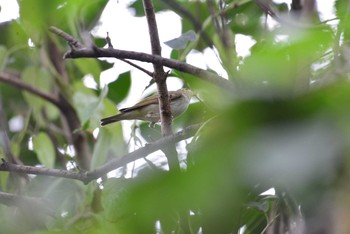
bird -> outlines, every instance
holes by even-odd
[[[124,120],[140,120],[152,122],[150,126],[154,126],[155,123],[160,122],[159,99],[158,101],[159,95],[154,95],[144,99],[137,103],[133,106],[127,108],[119,109],[120,113],[109,117],[103,118],[100,121],[101,126],[107,125]],[[169,96],[172,115],[174,118],[180,115],[187,110],[191,99],[194,95],[194,92],[185,88],[177,90],[168,92]]]

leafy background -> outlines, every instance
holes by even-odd
[[[188,37],[179,37],[172,52],[171,58],[184,61],[194,52],[201,53],[208,48],[214,51],[229,80],[236,84],[237,90],[228,93],[191,75],[173,70],[170,75],[183,81],[182,85],[198,91],[202,102],[193,102],[187,112],[173,122],[176,131],[195,123],[203,123],[196,136],[178,145],[183,171],[167,171],[166,161],[161,152],[156,152],[150,160],[120,168],[113,176],[102,178],[87,185],[72,180],[41,176],[23,177],[5,172],[0,172],[0,191],[39,198],[42,203],[29,202],[18,203],[14,206],[0,205],[1,232],[9,233],[157,233],[245,233],[348,233],[348,203],[348,165],[350,88],[348,82],[349,39],[348,18],[348,0],[335,0],[334,5],[336,18],[321,21],[317,11],[293,12],[287,4],[271,3],[271,7],[286,21],[269,28],[265,23],[266,13],[252,0],[214,1],[213,6],[203,1],[164,1],[154,1],[155,12],[173,11],[181,16],[182,33]],[[117,113],[115,107],[134,93],[130,92],[131,83],[138,79],[129,71],[121,72],[117,79],[106,86],[101,85],[101,73],[114,66],[109,60],[93,59],[62,60],[62,55],[70,48],[64,41],[48,31],[49,26],[56,26],[84,42],[84,35],[98,26],[98,21],[108,1],[59,0],[55,1],[33,0],[20,0],[20,18],[0,24],[0,65],[1,71],[43,92],[59,96],[69,104],[67,109],[62,109],[38,96],[4,82],[0,82],[1,107],[1,133],[7,132],[9,144],[1,137],[3,158],[8,155],[7,145],[13,156],[27,165],[78,171],[85,156],[91,156],[88,167],[93,169],[136,148],[160,138],[160,128],[150,129],[147,123],[137,122],[132,127],[118,124],[99,129],[99,118]],[[249,55],[240,58],[234,41],[238,34],[249,36],[254,42]],[[128,7],[135,12],[135,17],[144,17],[142,1],[135,1]],[[18,130],[8,129],[9,124],[17,118],[24,126]],[[87,74],[97,83],[96,87],[87,87],[83,81]],[[104,38],[94,38],[98,46],[105,46]],[[86,147],[82,153],[77,146],[84,143]],[[272,187],[275,193],[261,194]],[[193,18],[189,17],[178,9],[185,9]],[[77,133],[81,140],[75,140]]]

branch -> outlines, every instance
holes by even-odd
[[[86,184],[92,181],[101,177],[109,172],[125,165],[138,159],[144,158],[149,154],[158,150],[162,148],[168,144],[175,143],[193,136],[202,124],[197,124],[188,127],[181,131],[177,133],[170,136],[164,137],[158,140],[123,156],[123,157],[110,161],[98,168],[92,171],[84,172],[77,172],[39,167],[18,165],[4,161],[0,164],[0,171],[18,172],[20,173],[40,175],[59,177],[77,180],[81,181]]]
[[[118,59],[138,69],[146,74],[151,77],[153,77],[153,73],[145,69],[140,66],[139,66],[136,64],[128,60],[124,59]]]
[[[49,102],[55,105],[56,107],[61,108],[60,103],[57,97],[49,93],[46,93],[36,88],[35,87],[25,83],[18,77],[12,74],[7,72],[1,71],[0,74],[0,81],[4,83],[6,83],[10,85],[26,91],[40,97]]]
[[[74,172],[63,170],[46,168],[42,167],[27,166],[10,163],[3,160],[3,161],[0,165],[0,171],[5,171],[21,173],[27,174],[42,175],[57,177],[72,179],[79,180],[85,183],[91,182],[89,181],[91,180],[87,180],[86,172]]]
[[[172,135],[172,130],[171,126],[172,122],[172,117],[168,92],[167,86],[166,84],[167,74],[164,70],[162,63],[153,63],[154,71],[154,79],[157,85],[158,92],[159,98],[159,108],[161,120],[161,127],[163,136]],[[149,30],[150,40],[153,55],[161,56],[161,49],[158,31],[157,24],[154,11],[152,0],[143,0],[143,4]]]
[[[154,73],[153,78],[157,86],[158,95],[159,103],[159,111],[160,115],[162,136],[168,136],[173,134],[172,129],[172,113],[169,95],[167,86],[166,82],[168,74],[164,70],[162,63],[153,63]],[[161,56],[161,48],[158,31],[156,19],[154,10],[152,0],[143,0],[143,4],[146,17],[148,25],[151,45],[153,55]],[[178,158],[178,154],[176,150],[175,144],[170,144],[162,149],[168,161],[169,169],[180,171],[180,164]]]
[[[68,43],[72,49],[73,50],[77,49],[81,49],[85,47],[77,40],[72,36],[56,27],[52,26],[48,28],[50,29],[49,30],[54,33],[65,39]]]
[[[6,83],[10,85],[18,88],[28,92],[41,98],[51,103],[57,107],[63,114],[66,118],[71,132],[74,132],[75,130],[80,128],[80,124],[79,119],[74,109],[68,101],[61,95],[56,96],[52,94],[44,92],[30,85],[23,82],[19,77],[19,76],[8,72],[0,71],[0,82]],[[82,160],[86,157],[80,157],[84,154],[88,159],[88,153],[86,141],[84,134],[80,132],[73,135],[73,143],[77,151],[78,157],[77,157],[81,167],[84,168],[89,168],[89,160]]]
[[[88,172],[88,176],[90,176],[94,178],[98,178],[107,173],[115,169],[123,166],[138,159],[146,157],[147,155],[164,147],[165,145],[175,143],[193,136],[202,124],[196,124],[191,126],[190,126],[179,132],[170,136],[164,137],[152,143],[145,145],[145,146],[123,156],[122,158],[113,160],[102,166],[90,172]]]
[[[72,58],[100,58],[104,57],[106,58],[129,59],[156,64],[160,64],[169,68],[170,68],[193,75],[205,81],[209,82],[226,90],[231,91],[235,90],[233,83],[226,79],[214,73],[194,66],[187,63],[171,59],[165,58],[159,55],[153,55],[145,53],[115,49],[113,48],[82,48],[78,50],[73,50],[67,51],[63,58],[67,59]],[[56,34],[60,36],[62,35]]]

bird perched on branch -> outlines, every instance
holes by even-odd
[[[158,101],[159,95],[156,95],[145,98],[133,106],[131,107],[120,109],[120,113],[116,115],[101,119],[101,126],[103,126],[116,122],[124,120],[142,120],[151,122],[151,127],[155,123],[160,121],[159,100]],[[169,91],[169,96],[172,115],[174,117],[176,117],[183,113],[188,107],[191,99],[194,94],[191,90],[187,89],[180,89],[176,91]]]

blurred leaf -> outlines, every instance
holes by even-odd
[[[79,12],[79,21],[80,25],[83,25],[85,30],[92,30],[97,24],[104,9],[108,2],[108,0],[95,0],[87,2],[88,1],[80,0],[79,3],[80,3],[78,8]]]
[[[155,84],[155,80],[153,79],[154,78],[150,79],[148,84],[147,85],[143,90],[143,92],[144,92],[154,84]]]
[[[256,3],[252,1],[248,1],[247,3],[241,4],[237,7],[231,9],[227,12],[227,16],[232,19],[229,23],[233,33],[234,32],[237,34],[251,35],[254,39],[259,38],[262,31],[262,23],[261,16],[263,15],[263,11],[258,7]]]
[[[0,46],[0,70],[1,72],[4,68],[6,64],[7,55],[7,51],[6,47],[2,46]]]
[[[344,31],[343,32],[343,38],[345,42],[348,42],[350,39],[350,30],[348,26],[347,28],[347,23],[348,23],[350,18],[349,11],[349,5],[348,1],[344,0],[336,0],[335,3],[335,12],[337,17],[340,21],[338,30]]]
[[[120,124],[117,123],[112,125],[105,127],[100,128],[99,135],[95,146],[93,152],[92,160],[91,164],[91,168],[94,169],[102,165],[112,158],[117,158],[123,156],[126,152],[124,140],[122,137],[122,129]]]
[[[73,98],[74,102],[77,107],[78,113],[82,123],[84,123],[82,125],[87,127],[89,126],[85,123],[90,120],[90,118],[94,115],[96,111],[100,106],[103,100],[106,96],[108,92],[108,87],[106,86],[102,91],[99,97],[97,97],[94,95],[81,92],[76,92]]]
[[[94,37],[93,40],[94,38],[94,42],[97,47],[105,47],[103,46],[107,45],[106,38],[98,37]]]
[[[249,209],[245,209],[243,215],[242,213],[241,222],[245,226],[245,230],[244,234],[257,233],[261,233],[261,230],[264,230],[265,226],[266,228],[267,222],[266,217],[264,213],[256,209],[248,208]]]
[[[29,187],[27,193],[29,196],[40,197],[47,201],[48,201],[49,207],[56,211],[55,215],[62,216],[65,212],[65,215],[69,217],[73,216],[76,211],[80,208],[80,204],[82,197],[82,193],[84,190],[84,186],[80,182],[72,180],[67,180],[63,178],[45,177],[35,177]]]
[[[189,41],[194,41],[196,38],[196,33],[192,30],[189,31],[183,34],[179,37],[173,39],[165,42],[163,43],[165,44],[172,48],[177,50],[184,49]]]
[[[23,44],[27,45],[28,41],[28,36],[23,29],[23,27],[20,22],[16,20],[13,20],[9,21],[0,23],[0,34],[2,35],[0,38],[0,44],[5,45],[8,47],[6,48],[11,48],[14,46],[23,45]]]
[[[282,3],[275,3],[273,4],[275,8],[276,7],[278,9],[279,13],[287,13],[289,9],[288,4],[284,2]]]
[[[26,144],[22,143],[21,147],[20,156],[20,160],[26,165],[35,165],[41,163],[39,160],[37,155],[36,152],[33,151],[28,149],[28,143]]]
[[[100,66],[102,71],[108,70],[108,69],[112,68],[114,64],[109,62],[105,60],[98,60]]]
[[[202,28],[203,33],[207,35],[210,39],[215,34],[215,30],[212,23],[209,23],[213,21],[211,21],[210,14],[207,3],[206,2],[198,1],[178,1],[178,2],[182,8],[186,9],[196,21],[200,23]],[[190,19],[185,15],[181,15],[183,14],[179,13],[182,17],[182,33],[184,33],[195,29],[195,27],[191,19]],[[199,51],[202,51],[211,46],[211,41],[203,40],[203,36],[199,35],[199,41],[195,46],[195,47],[191,49],[195,49]],[[176,11],[177,13],[177,9],[173,9]],[[198,33],[198,30],[196,30],[196,33]]]
[[[248,207],[253,208],[259,211],[264,213],[268,212],[269,207],[269,203],[268,205],[267,201],[262,201],[258,202],[252,201],[254,202],[250,202],[248,205]]]
[[[265,41],[251,50],[251,55],[245,59],[243,63],[240,67],[240,76],[244,77],[246,83],[250,85],[255,95],[259,95],[263,93],[266,95],[289,95],[294,91],[295,87],[299,87],[303,84],[308,87],[310,82],[311,77],[310,70],[306,69],[312,62],[324,53],[329,48],[332,36],[330,30],[329,32],[326,27],[325,30],[299,30],[291,31],[291,42],[287,43],[283,42],[275,43],[277,42]],[[259,65],[264,64],[264,66]]]
[[[130,89],[131,83],[131,78],[130,71],[119,75],[119,76],[116,81],[112,82],[113,83],[108,84],[109,91],[107,97],[111,100],[116,104],[117,104],[123,100],[124,100],[128,93]]]
[[[336,12],[335,10],[336,15],[339,19],[343,20],[346,18],[344,17],[349,17],[348,14],[348,1],[344,0],[336,0],[335,3],[335,8]]]
[[[1,173],[0,176],[0,190],[3,191],[7,191],[7,185],[8,187],[7,183],[9,178],[9,173]]]
[[[87,2],[83,0],[68,0],[70,1],[62,0],[53,1],[39,0],[27,0],[23,1],[19,1],[20,13],[20,17],[22,22],[34,43],[36,44],[40,43],[40,40],[47,37],[47,30],[50,25],[59,25],[60,29],[67,32],[67,31],[77,37],[79,30],[83,31],[90,30],[95,26],[104,8],[108,1],[106,0],[95,0]]]
[[[23,24],[26,31],[30,36],[30,37],[35,44],[38,44],[42,38],[46,36],[45,34],[47,29],[50,25],[60,25],[63,23],[62,21],[65,16],[62,16],[62,11],[66,8],[62,7],[66,3],[62,0],[55,1],[35,0],[27,0],[25,1],[19,1],[20,13],[20,19]],[[57,9],[62,9],[58,12]]]
[[[49,73],[44,69],[39,68],[34,66],[27,66],[22,73],[21,77],[22,77],[23,81],[35,88],[47,93],[51,93],[51,87],[53,84],[53,79]],[[33,94],[29,93],[25,91],[22,91],[25,99],[30,106],[33,110],[33,114],[36,119],[40,124],[44,122],[41,114],[43,108],[49,109],[49,117],[53,119],[53,118],[57,117],[58,113],[57,108],[52,106],[52,104],[37,96]]]
[[[91,59],[87,58],[89,59],[79,59],[73,60],[74,62],[84,75],[91,74],[93,77],[96,83],[99,84],[100,82],[99,83],[101,69],[99,63],[96,59]]]
[[[173,120],[173,125],[176,130],[176,128],[180,129],[184,128],[184,127],[199,123],[204,122],[210,118],[210,117],[215,114],[210,112],[212,111],[208,109],[206,105],[201,102],[196,102],[198,103],[193,103],[189,105],[188,109],[182,114]]]
[[[140,133],[143,138],[148,142],[152,142],[157,140],[161,138],[162,137],[161,132],[161,130],[160,125],[156,124],[153,129],[150,127],[148,122],[142,122],[139,127],[140,129]]]
[[[126,216],[131,214],[126,210],[126,206],[127,207],[125,203],[128,192],[127,185],[129,180],[120,178],[120,179],[113,178],[109,180],[108,180],[104,187],[102,200],[103,206],[106,212],[105,213],[105,218],[114,222],[118,222]]]
[[[39,160],[44,166],[48,168],[52,168],[54,167],[55,159],[56,156],[54,147],[50,139],[46,133],[42,132],[38,133],[33,139],[33,148],[37,155]]]

